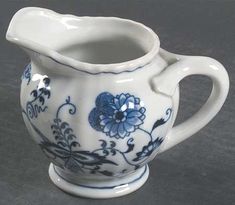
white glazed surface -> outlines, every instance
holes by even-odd
[[[136,190],[142,186],[146,181],[148,178],[149,172],[149,170],[148,166],[145,166],[135,172],[134,173],[123,178],[119,178],[118,180],[114,180],[106,182],[107,181],[89,181],[90,183],[89,182],[88,184],[86,180],[85,186],[79,184],[79,186],[69,182],[69,180],[64,180],[61,176],[57,174],[52,164],[50,164],[49,171],[49,175],[52,181],[60,188],[65,191],[74,195],[85,197],[102,199],[105,198],[118,197],[123,195],[124,194],[128,194]],[[99,189],[100,186],[103,189]],[[88,186],[92,187],[93,188],[89,188]]]
[[[64,76],[43,70],[43,68],[38,66],[32,62],[31,66],[32,80],[37,75],[40,80],[33,81],[27,86],[27,81],[23,81],[21,89],[21,107],[27,109],[27,103],[32,100],[32,96],[30,94],[39,84],[46,75],[50,78],[50,88],[51,96],[46,102],[47,108],[46,112],[39,113],[37,118],[31,119],[31,121],[43,134],[47,136],[50,141],[55,141],[51,128],[55,115],[59,106],[64,103],[66,99],[70,96],[71,101],[77,108],[75,115],[68,115],[68,111],[63,111],[60,116],[61,119],[65,119],[73,130],[78,139],[81,146],[74,149],[91,151],[100,147],[100,140],[113,141],[116,143],[118,148],[123,151],[127,149],[127,141],[133,137],[135,146],[133,151],[126,156],[130,159],[134,159],[137,153],[141,151],[143,147],[149,143],[149,137],[142,131],[138,129],[129,136],[122,139],[117,139],[113,137],[106,136],[104,132],[99,132],[92,128],[88,120],[89,114],[94,107],[97,96],[101,93],[106,92],[116,95],[123,93],[128,93],[141,99],[146,109],[144,123],[140,127],[150,132],[157,119],[166,118],[166,112],[168,108],[173,108],[173,104],[172,99],[166,96],[153,92],[149,83],[149,81],[156,73],[155,69],[166,64],[160,57],[155,59],[155,61],[141,69],[131,73],[113,74],[105,74],[97,75],[74,73],[74,76]],[[109,167],[109,171],[113,172],[115,176],[121,175],[122,170],[127,169],[127,172],[133,171],[135,167],[126,163],[124,158],[118,155],[112,157],[115,162],[119,164],[119,166],[113,166]],[[155,137],[165,138],[167,132],[173,123],[172,117],[166,124],[156,129]],[[34,138],[39,143],[41,139],[38,135],[32,132]],[[156,154],[159,149],[157,149],[144,164],[151,160]],[[30,124],[23,114],[27,126],[30,130]],[[97,176],[93,175],[89,176],[97,179]],[[101,178],[106,177],[101,174]]]
[[[220,109],[228,93],[229,83],[227,74],[223,66],[213,59],[204,57],[191,57],[172,54],[158,48],[160,44],[156,34],[150,29],[142,24],[123,19],[111,17],[77,17],[70,15],[61,15],[46,9],[36,8],[27,8],[21,10],[13,17],[6,36],[8,40],[21,46],[31,56],[31,65],[26,67],[22,77],[21,96],[21,104],[26,125],[31,135],[54,164],[58,166],[60,177],[50,168],[50,176],[53,182],[62,189],[77,195],[95,198],[114,197],[129,193],[140,187],[147,180],[147,174],[140,178],[134,179],[135,183],[129,185],[128,191],[124,191],[118,194],[110,188],[109,192],[104,188],[99,195],[92,189],[88,192],[78,185],[98,183],[106,185],[112,183],[120,185],[119,181],[128,184],[132,176],[137,176],[139,171],[160,152],[162,152],[189,137],[208,123]],[[178,84],[184,77],[195,74],[202,74],[210,77],[213,82],[213,88],[210,98],[200,111],[187,121],[171,129],[178,111],[179,95]],[[108,114],[104,114],[104,109],[114,106],[113,110],[121,113],[121,117],[112,111],[112,127],[108,126],[111,121],[106,119]],[[89,46],[100,41],[106,43],[106,47],[102,49],[98,43],[95,49],[100,48],[100,53],[95,56]],[[131,115],[131,110],[136,112],[133,124],[121,132],[120,124],[126,125]],[[61,137],[73,135],[70,140],[61,141],[57,136],[59,132],[64,132],[68,128],[68,132]],[[97,113],[99,120],[93,120],[91,113]],[[106,49],[109,45],[113,45],[114,54]],[[121,103],[122,99],[131,100],[129,105]],[[95,122],[100,123],[98,128],[91,124]],[[141,50],[132,53],[135,49],[134,45]],[[119,53],[122,46],[124,46],[123,52]],[[64,181],[58,184],[56,179]],[[106,102],[104,107],[99,106],[104,102]],[[72,180],[77,185],[71,185]],[[113,130],[114,125],[119,129]],[[124,105],[119,108],[118,103]],[[109,99],[109,104],[104,99]],[[63,121],[67,123],[62,126]],[[106,124],[101,124],[106,120]]]

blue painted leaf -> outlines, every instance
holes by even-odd
[[[100,131],[101,131],[100,122],[100,111],[96,108],[94,108],[90,113],[88,119],[88,120],[90,124],[95,130]]]
[[[67,147],[67,144],[61,141],[57,142],[57,145],[60,145],[64,147]]]
[[[52,126],[51,124],[51,129],[55,129],[58,130],[61,128],[57,125],[53,124]]]
[[[123,153],[128,153],[132,151],[134,148],[134,144],[132,144],[134,140],[135,139],[131,138],[127,141],[128,150],[127,148],[126,152]]]
[[[50,79],[46,77],[46,78],[43,79],[43,81],[46,87],[50,84]]]
[[[74,141],[70,143],[70,147],[77,147],[75,146],[79,145],[79,143],[75,141]]]
[[[46,97],[47,95],[47,98],[50,98],[50,91],[46,89],[45,88],[43,92]]]
[[[53,130],[53,134],[56,135],[61,135],[61,133],[57,130]]]
[[[104,175],[109,176],[113,176],[113,173],[109,171],[105,170],[103,171],[98,171]]]
[[[67,139],[70,140],[75,139],[77,137],[73,134],[71,134],[67,136]]]
[[[66,122],[62,122],[64,123],[61,123],[60,127],[63,129],[64,129],[68,126],[70,125]]]
[[[57,118],[55,118],[54,121],[56,123],[60,123],[61,121],[61,119]]]
[[[34,98],[37,98],[38,94],[36,90],[34,90],[31,92],[31,96],[32,94]]]
[[[57,140],[61,139],[61,137],[57,135],[55,136],[55,140]]]
[[[63,133],[65,135],[69,134],[73,132],[73,129],[69,127],[65,129]]]
[[[116,155],[116,150],[115,149],[111,149],[110,151],[113,156]]]
[[[99,94],[99,96],[97,96],[96,101],[96,103],[95,101],[97,107],[105,107],[109,105],[112,101],[113,99],[113,95],[107,92],[102,92],[104,93]]]
[[[102,148],[106,148],[107,146],[107,142],[104,140],[98,140],[102,142],[101,145]]]
[[[116,145],[117,144],[113,141],[110,141],[110,148],[114,148]]]
[[[43,106],[45,101],[44,98],[44,97],[40,96],[39,98],[39,102],[40,101]]]
[[[109,155],[109,151],[104,149],[103,152],[103,153],[105,156]]]
[[[166,123],[166,121],[162,118],[158,120],[157,120],[154,124],[152,128],[152,131],[158,127]]]

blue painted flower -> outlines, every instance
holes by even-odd
[[[120,138],[124,138],[128,136],[137,129],[138,129],[140,125],[144,123],[146,109],[144,108],[142,103],[139,98],[133,96],[129,94],[122,94],[114,96],[107,92],[102,92],[96,99],[96,107],[90,112],[89,117],[89,122],[92,127],[98,131],[102,131],[107,135],[111,137]]]

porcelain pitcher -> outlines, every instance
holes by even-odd
[[[212,119],[220,109],[228,93],[229,83],[227,72],[219,62],[209,57],[187,56],[173,54],[161,49],[158,36],[149,28],[140,23],[129,20],[113,17],[78,17],[71,15],[62,15],[46,9],[30,7],[22,9],[15,14],[9,26],[6,36],[7,40],[19,45],[30,57],[31,61],[25,68],[22,78],[20,101],[24,120],[30,134],[51,162],[49,169],[49,175],[54,184],[63,190],[75,195],[94,198],[105,198],[121,196],[137,190],[147,180],[149,173],[148,163],[159,153],[168,149],[189,137],[198,131]],[[213,88],[207,101],[197,113],[183,123],[173,127],[174,122],[177,114],[179,101],[179,82],[185,77],[196,74],[205,75],[212,79]]]

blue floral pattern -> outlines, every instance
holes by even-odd
[[[161,145],[164,139],[160,136],[154,136],[154,130],[163,125],[170,119],[173,110],[169,107],[166,111],[166,117],[156,120],[152,127],[151,131],[146,130],[141,127],[144,123],[146,109],[143,102],[137,97],[128,93],[124,94],[124,93],[115,96],[108,92],[103,92],[97,96],[95,103],[96,107],[92,109],[89,115],[88,120],[92,128],[96,130],[104,133],[111,138],[114,137],[117,139],[123,139],[129,136],[138,129],[146,134],[150,139],[147,144],[143,146],[142,150],[136,153],[136,157],[131,161],[127,159],[126,154],[134,149],[134,138],[130,138],[127,143],[128,147],[128,151],[123,152],[117,149],[113,146],[108,147],[107,145],[103,146],[105,152],[117,153],[121,154],[126,162],[131,165],[135,166],[137,168]],[[137,162],[139,163],[132,163]]]
[[[117,166],[116,162],[106,159],[108,153],[103,143],[100,153],[99,150],[94,150],[93,152],[86,150],[76,149],[81,146],[78,141],[78,137],[73,133],[73,130],[68,123],[60,118],[60,113],[67,108],[70,115],[74,115],[77,109],[75,105],[71,101],[70,95],[64,103],[58,107],[55,117],[51,126],[52,133],[54,136],[55,142],[50,141],[48,137],[41,132],[32,122],[30,117],[27,112],[23,109],[23,114],[25,114],[32,128],[35,132],[40,137],[41,141],[39,144],[41,148],[48,158],[50,158],[53,162],[53,163],[62,168],[66,168],[72,172],[76,173],[79,172],[88,172],[92,174],[99,173],[108,176],[112,176],[113,173],[100,167],[104,164],[109,164]],[[112,145],[115,146],[115,143]]]
[[[111,137],[115,137],[117,139],[122,138],[122,139],[128,136],[137,129],[138,129],[140,125],[144,123],[146,109],[141,104],[140,99],[132,95],[123,93],[119,95],[114,96],[107,92],[102,92],[96,99],[96,107],[90,112],[89,117],[89,122],[92,127],[98,131],[104,132],[107,136]]]
[[[51,95],[49,84],[50,84],[50,79],[47,77],[46,77],[42,80],[42,84],[40,88],[37,85],[37,88],[33,90],[30,94],[32,96],[32,100],[28,101],[26,106],[26,110],[28,115],[31,119],[36,118],[37,118],[39,113],[44,112],[47,108],[47,106],[45,104],[45,100],[49,99]]]
[[[121,157],[124,161],[135,169],[137,169],[145,164],[149,157],[162,143],[164,138],[157,135],[156,129],[160,126],[164,125],[170,118],[173,110],[169,107],[166,111],[165,116],[155,121],[150,132],[142,127],[146,116],[146,109],[143,102],[137,97],[128,93],[122,93],[115,96],[108,92],[104,92],[98,95],[95,103],[96,107],[92,109],[88,117],[89,123],[96,131],[103,132],[105,135],[116,139],[112,140],[98,139],[101,143],[99,147],[93,150],[83,150],[78,137],[74,132],[69,123],[60,117],[61,112],[67,112],[71,115],[76,115],[77,106],[71,102],[71,96],[67,97],[64,103],[59,106],[51,125],[51,133],[54,138],[52,141],[35,126],[31,119],[36,119],[39,114],[46,111],[48,107],[46,100],[50,98],[51,93],[50,88],[50,80],[46,75],[42,81],[42,85],[31,92],[33,99],[27,102],[25,107],[22,111],[27,118],[33,130],[41,138],[39,145],[46,155],[50,158],[53,163],[62,168],[65,168],[73,172],[83,172],[94,174],[98,173],[107,176],[114,176],[113,172],[109,171],[107,167],[112,166],[117,166],[120,159],[116,160],[112,158]],[[128,154],[135,150],[135,138],[131,135],[137,130],[144,132],[149,139],[147,143],[142,146],[142,148],[135,153],[136,157]],[[117,142],[128,137],[124,147],[118,149]],[[124,173],[128,171],[125,167],[120,173]]]

